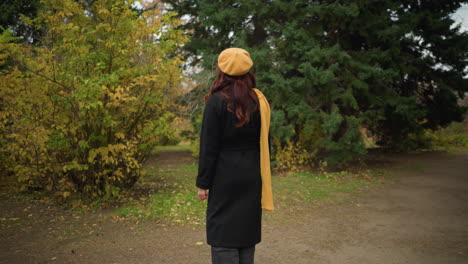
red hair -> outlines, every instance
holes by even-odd
[[[211,95],[219,90],[223,97],[227,99],[227,110],[235,115],[238,121],[235,127],[241,127],[250,122],[251,113],[257,110],[258,106],[258,98],[253,88],[256,88],[256,83],[255,76],[250,72],[241,76],[231,76],[224,73],[216,66],[217,72],[216,78],[211,86],[210,91],[205,97],[205,103]]]

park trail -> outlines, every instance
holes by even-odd
[[[375,159],[375,167],[386,167],[386,175],[390,180],[359,195],[349,195],[346,202],[315,204],[292,208],[282,208],[272,213],[264,213],[263,241],[256,246],[256,264],[329,264],[397,264],[401,263],[418,264],[464,264],[468,263],[468,151],[454,153],[432,152],[387,156]],[[23,231],[19,234],[12,232],[2,234],[0,250],[0,263],[69,263],[124,264],[177,263],[210,264],[209,246],[205,244],[205,235],[203,227],[168,226],[148,221],[140,223],[102,221],[95,220],[100,230],[87,237],[71,238],[60,241],[45,236],[49,224],[42,229],[38,226],[32,226],[30,232]],[[14,203],[7,205],[2,202],[2,211],[16,207]]]

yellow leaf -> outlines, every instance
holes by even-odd
[[[88,156],[88,161],[89,163],[93,163],[94,160],[97,154],[94,150],[90,150]]]
[[[115,137],[120,139],[124,139],[125,138],[125,134],[120,132],[116,132],[118,133],[115,133]]]

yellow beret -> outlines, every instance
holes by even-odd
[[[246,50],[239,48],[228,48],[221,52],[218,58],[218,66],[222,72],[232,76],[240,76],[248,73],[253,65],[253,61],[251,60],[250,55]]]

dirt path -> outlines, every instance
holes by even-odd
[[[258,263],[370,263],[423,263],[427,264],[434,263],[446,264],[451,263],[468,263],[468,152],[457,154],[430,153],[393,159],[396,166],[394,173],[399,179],[396,183],[374,190],[359,198],[350,205],[317,208],[316,212],[305,213],[301,220],[291,221],[291,227],[269,228],[265,236],[265,243],[258,247]],[[400,170],[400,166],[410,168]]]
[[[391,177],[396,180],[357,197],[349,196],[350,201],[342,204],[313,205],[300,208],[286,208],[264,217],[263,242],[257,246],[256,263],[262,264],[317,263],[358,264],[435,263],[468,263],[468,151],[459,154],[432,153],[409,155],[384,159],[391,167]],[[86,226],[93,226],[94,231],[85,235],[58,240],[48,235],[59,227],[52,220],[56,217],[42,215],[39,222],[22,226],[20,222],[16,232],[2,225],[0,243],[0,263],[194,263],[210,263],[208,245],[196,245],[206,239],[203,228],[169,226],[148,222],[136,224],[129,222],[112,222],[103,218],[90,216],[84,223],[71,214],[63,221],[72,227],[87,232]],[[0,204],[3,219],[28,217],[28,212],[17,206],[26,206],[19,202],[2,200]],[[45,209],[44,214],[52,214]]]

